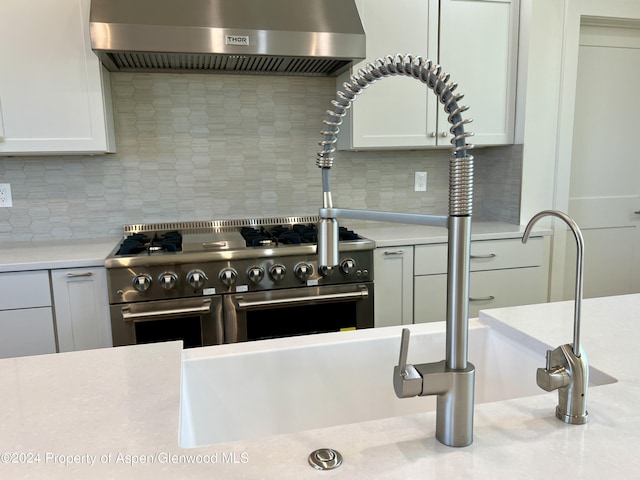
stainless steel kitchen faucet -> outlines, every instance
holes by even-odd
[[[475,367],[468,361],[468,312],[470,245],[473,184],[473,157],[466,152],[473,147],[465,142],[472,134],[464,131],[464,125],[470,123],[471,119],[463,119],[461,114],[469,107],[457,105],[463,95],[455,92],[457,84],[449,81],[449,75],[431,61],[409,55],[394,55],[370,63],[344,83],[344,91],[338,91],[324,122],[322,149],[318,154],[316,164],[322,169],[323,201],[318,228],[318,265],[327,275],[338,263],[338,217],[344,218],[447,227],[448,231],[448,259],[446,337],[446,357],[443,361],[412,366],[406,364],[409,339],[409,330],[405,329],[402,335],[399,365],[394,368],[393,384],[399,398],[430,395],[437,395],[436,438],[445,445],[460,447],[470,445],[473,440],[473,422]],[[366,87],[380,79],[399,75],[409,76],[426,84],[437,96],[447,114],[453,136],[449,175],[449,216],[441,216],[333,208],[329,178],[339,127],[351,104]]]

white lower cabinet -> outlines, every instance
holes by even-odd
[[[414,246],[401,246],[389,248],[379,248],[374,251],[375,293],[374,298],[374,326],[378,327],[413,323],[413,276]]]
[[[51,275],[59,348],[60,352],[99,348],[112,346],[112,342],[107,291],[106,269],[102,267],[92,268],[60,269],[50,271]]]
[[[381,326],[442,321],[446,319],[447,271],[447,243],[425,245],[376,248],[374,260],[375,284],[375,327]],[[479,310],[493,308],[546,302],[548,279],[547,241],[542,237],[533,237],[524,246],[519,238],[495,240],[473,241],[471,247],[469,317],[477,317]]]
[[[48,271],[44,270],[33,271],[0,273],[0,358],[55,353],[56,347]]]
[[[472,242],[471,249],[469,300],[469,317],[477,317],[479,310],[485,309],[546,302],[547,296],[548,270],[545,259],[545,241],[542,237],[530,238],[526,245],[522,244],[520,239],[476,241]],[[447,244],[417,246],[415,254],[414,305],[414,323],[420,323],[446,320],[446,292],[447,277],[446,273],[447,251]]]

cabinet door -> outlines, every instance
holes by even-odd
[[[339,136],[339,148],[366,148],[431,146],[436,144],[436,137],[431,135],[436,130],[436,113],[439,106],[434,95],[424,84],[411,78],[401,76],[379,80],[368,88],[356,99],[341,128],[343,135]],[[354,67],[351,73],[355,73],[367,63],[383,56],[408,53],[436,60],[438,32],[438,2],[425,0],[359,0],[357,4],[367,39],[366,43],[367,59]],[[337,82],[338,89],[342,89],[342,84],[349,76],[345,73]]]
[[[114,149],[113,138],[108,136],[109,117],[102,87],[102,71],[99,60],[91,50],[89,38],[89,0],[31,0],[27,2],[13,1],[0,1],[0,104],[0,154],[89,153],[103,153]]]
[[[374,306],[375,326],[378,327],[413,323],[413,246],[408,246],[375,249],[374,255],[375,287]]]
[[[435,275],[416,276],[414,280],[414,323],[421,323],[441,321],[446,321],[447,274],[439,274]]]
[[[471,142],[478,145],[513,144],[514,136],[518,38],[519,28],[519,0],[403,0],[395,2],[384,0],[359,0],[357,3],[367,38],[367,62],[387,54],[408,53],[429,58],[442,65],[466,96],[460,103],[469,105],[470,109],[463,117],[475,119],[467,128],[475,134]],[[338,148],[349,149],[386,148],[407,148],[437,146],[450,147],[451,136],[447,116],[433,94],[427,87],[413,79],[401,77],[397,79],[385,79],[367,89],[355,102],[342,127],[343,135],[338,137]],[[338,80],[338,89],[347,78],[346,74]],[[353,69],[355,73],[362,64]]]
[[[475,134],[469,142],[478,145],[512,144],[514,137],[519,10],[519,0],[440,0],[440,48],[439,61],[451,75],[452,80],[459,84],[459,91],[466,95],[461,103],[471,106],[464,116],[475,120],[467,128]],[[449,132],[446,119],[443,114],[438,121],[439,132]]]
[[[59,349],[62,352],[107,347],[112,346],[110,322],[107,293],[106,270],[102,268],[81,268],[77,269],[65,269],[53,270],[51,273]]]

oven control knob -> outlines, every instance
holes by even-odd
[[[219,276],[220,280],[228,287],[232,285],[236,282],[237,276],[237,271],[232,268],[225,268],[219,272]]]
[[[192,270],[187,273],[186,278],[187,282],[191,287],[195,289],[199,289],[203,287],[205,283],[208,278],[205,273],[201,270]]]
[[[138,274],[134,276],[132,280],[132,284],[135,289],[136,290],[141,293],[146,292],[150,288],[152,281],[152,277],[148,274],[142,273],[144,274]]]
[[[340,270],[342,274],[347,275],[351,274],[355,269],[356,265],[355,260],[351,259],[352,258],[348,258],[344,260],[343,260],[340,265]]]
[[[259,283],[264,277],[264,270],[262,267],[254,266],[248,269],[246,273],[247,276],[250,281],[255,284]]]
[[[302,262],[295,265],[294,269],[294,273],[300,280],[305,281],[313,274],[313,267],[309,264],[305,262]]]
[[[158,281],[163,289],[170,290],[175,287],[177,282],[178,278],[176,274],[172,272],[164,272],[158,276]]]
[[[282,280],[285,276],[286,272],[286,269],[284,265],[279,264],[275,264],[270,267],[269,273],[274,282],[278,282]]]

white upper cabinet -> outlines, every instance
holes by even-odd
[[[452,75],[452,79],[459,83],[459,90],[466,95],[461,103],[471,106],[465,115],[474,120],[467,128],[475,134],[469,142],[479,145],[489,145],[512,144],[514,136],[519,16],[519,0],[441,0],[439,61]],[[440,122],[439,131],[448,130]]]
[[[451,74],[451,80],[459,84],[458,91],[466,95],[459,103],[471,106],[464,116],[475,120],[466,128],[475,134],[469,142],[478,145],[513,144],[514,132],[519,10],[519,0],[400,0],[392,2],[385,0],[356,0],[367,38],[367,62],[383,56],[397,53],[419,55],[442,65],[444,70]],[[446,114],[433,93],[424,85],[411,78],[400,77],[392,79],[384,79],[371,86],[357,98],[344,120],[338,145],[340,149],[407,148],[443,146],[450,147],[451,136]],[[336,82],[339,90],[348,76],[347,72]],[[361,62],[349,73],[356,73],[366,62]]]
[[[31,0],[27,2],[0,1],[0,155],[54,154],[69,153],[102,153],[115,151],[108,75],[91,49],[89,35],[89,12],[90,0]]]

